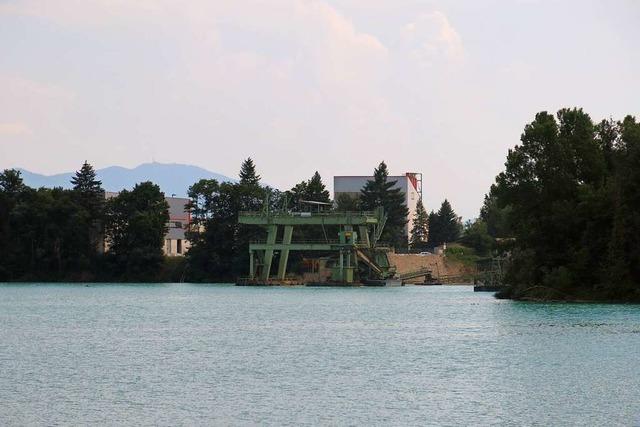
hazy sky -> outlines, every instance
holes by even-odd
[[[476,216],[485,192],[503,165],[507,149],[517,143],[524,125],[540,110],[555,111],[564,106],[582,106],[596,120],[640,113],[640,1],[506,1],[336,0],[330,1],[276,0],[270,1],[214,0],[0,0],[0,168],[21,166],[37,172],[53,173],[77,169],[85,158],[97,167],[112,165],[132,166],[149,161],[189,163],[228,175],[236,175],[243,158],[253,157],[265,181],[284,190],[318,170],[329,185],[333,175],[369,174],[383,158],[395,175],[410,171],[423,172],[426,209],[433,209],[446,196],[463,217]]]

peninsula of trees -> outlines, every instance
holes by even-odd
[[[526,125],[519,144],[509,151],[503,172],[498,175],[485,200],[478,227],[509,244],[505,252],[509,260],[505,280],[509,285],[499,296],[506,298],[544,300],[583,300],[640,301],[640,124],[630,115],[619,121],[603,120],[596,124],[582,109],[561,109],[555,116],[546,112],[538,113],[530,124]]]

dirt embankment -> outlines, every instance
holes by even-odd
[[[401,254],[389,253],[389,259],[390,263],[396,266],[398,274],[400,275],[426,268],[431,270],[434,278],[443,279],[450,279],[454,282],[460,283],[470,281],[468,277],[464,281],[465,277],[471,275],[475,272],[470,268],[459,262],[452,261],[441,255],[436,255],[430,254],[426,255],[410,254]]]

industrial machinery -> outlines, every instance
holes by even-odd
[[[243,212],[239,213],[239,223],[265,227],[267,236],[265,241],[249,243],[249,276],[238,281],[238,285],[319,284],[317,283],[304,283],[299,276],[291,275],[288,271],[289,256],[292,251],[317,252],[331,258],[330,272],[325,283],[329,285],[349,285],[366,284],[382,286],[395,276],[395,268],[389,264],[387,253],[389,249],[378,244],[387,218],[383,209],[379,208],[372,212],[345,212],[323,211],[319,202],[306,202],[315,208],[313,212],[306,211],[295,212],[284,209],[279,211]],[[294,227],[314,227],[322,229],[324,239],[294,241]],[[337,239],[328,239],[327,229],[337,233]],[[272,265],[277,258],[278,265],[274,275]]]

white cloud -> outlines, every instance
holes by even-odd
[[[458,4],[436,1],[393,2],[385,0],[15,0],[0,2],[0,27],[8,22],[0,48],[10,48],[0,64],[0,112],[4,141],[17,141],[30,131],[29,144],[0,144],[0,159],[7,167],[19,164],[44,172],[71,170],[87,158],[98,167],[113,164],[131,166],[151,159],[192,163],[230,175],[235,174],[242,159],[251,155],[268,183],[284,190],[318,169],[330,186],[331,175],[370,173],[379,160],[386,160],[394,174],[416,169],[425,172],[425,196],[433,208],[446,196],[457,205],[467,195],[472,199],[461,213],[475,213],[485,190],[502,166],[507,145],[517,141],[523,123],[553,96],[554,102],[577,102],[567,88],[575,87],[575,71],[568,74],[563,63],[551,68],[548,49],[554,49],[552,32],[526,39],[517,30],[528,22],[511,21],[512,26],[502,25],[504,6],[469,1]],[[621,80],[610,78],[618,87],[626,81],[622,107],[631,110],[635,97],[632,72],[638,64],[615,50],[604,50],[610,60],[598,62],[628,78]],[[564,72],[566,84],[553,86],[556,73]],[[608,97],[592,104],[608,108]],[[580,100],[595,93],[580,91]],[[557,56],[564,58],[571,42]],[[517,62],[525,51],[527,63]],[[592,70],[581,78],[595,77]],[[530,28],[540,28],[536,20]]]
[[[66,128],[64,121],[65,113],[73,103],[74,95],[70,92],[58,86],[37,81],[14,75],[0,73],[0,141],[0,168],[21,165],[34,165],[43,166],[58,161],[58,153],[55,146],[58,139],[65,136]],[[29,144],[15,143],[24,140],[29,137]]]
[[[11,136],[28,136],[33,134],[33,132],[26,124],[19,122],[0,122],[0,135]]]
[[[248,154],[264,158],[264,169],[279,167],[278,160],[269,158],[274,145],[293,150],[321,143],[328,149],[320,152],[321,159],[306,157],[299,167],[308,169],[318,161],[333,163],[336,149],[342,151],[346,157],[359,155],[359,144],[366,143],[373,148],[403,136],[404,120],[393,111],[384,92],[384,82],[389,72],[389,51],[376,36],[357,29],[353,22],[323,1],[294,0],[213,2],[204,0],[187,2],[164,0],[151,1],[61,0],[54,2],[39,0],[27,0],[0,6],[0,15],[25,15],[51,21],[65,29],[91,31],[93,37],[101,37],[100,32],[113,32],[137,40],[141,34],[160,45],[176,45],[178,55],[139,84],[128,86],[127,103],[115,107],[99,84],[79,90],[78,113],[60,120],[73,134],[105,141],[117,139],[155,141],[155,152],[176,154],[162,147],[173,138],[190,138],[192,146],[203,151],[210,150],[212,140],[242,141],[246,144],[234,144],[229,153],[235,163]],[[120,116],[136,117],[135,123],[131,119],[110,116],[111,123],[105,127],[100,119],[92,130],[86,124],[103,114],[96,99]],[[139,73],[134,62],[119,65],[124,80],[136,79]],[[143,156],[140,142],[131,148],[130,156]],[[153,86],[153,99],[148,99],[147,85]],[[255,148],[251,143],[259,141],[266,143]],[[285,178],[273,184],[288,185]],[[113,154],[109,152],[101,155],[107,160]],[[216,164],[206,164],[212,168],[222,168]]]
[[[443,12],[437,11],[421,14],[416,20],[406,24],[403,29],[403,40],[405,47],[409,49],[412,56],[425,65],[428,65],[445,60],[452,62],[461,62],[464,58],[464,49],[461,37]]]

